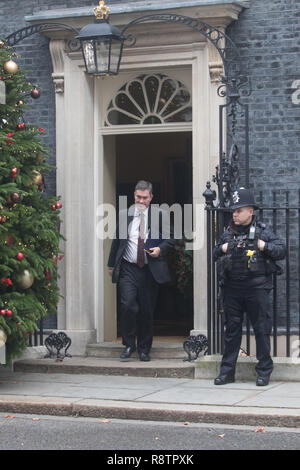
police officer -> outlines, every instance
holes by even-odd
[[[276,272],[277,267],[275,261],[285,258],[286,249],[285,244],[263,223],[257,220],[253,210],[258,209],[254,201],[254,197],[250,190],[244,188],[240,188],[233,193],[231,208],[233,212],[232,220],[216,246],[213,255],[222,273],[223,294],[225,321],[224,353],[222,359],[219,376],[214,381],[215,385],[222,385],[234,382],[236,365],[242,338],[242,327],[244,311],[248,315],[254,331],[256,342],[256,354],[258,362],[256,366],[257,377],[256,386],[267,386],[273,369],[273,362],[270,355],[270,335],[272,326],[269,294],[272,287],[272,273]]]

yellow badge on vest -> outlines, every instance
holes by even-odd
[[[248,269],[250,269],[250,265],[251,261],[252,258],[255,253],[255,250],[248,250],[246,254],[247,257],[249,257],[248,264]]]

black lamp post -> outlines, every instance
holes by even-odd
[[[108,19],[110,8],[105,6],[103,1],[101,0],[98,7],[94,8],[95,20],[94,24],[90,24],[82,28],[77,37],[80,41],[87,73],[98,76],[114,75],[118,75],[125,37],[118,28],[109,24]]]

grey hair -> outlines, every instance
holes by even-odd
[[[147,190],[149,191],[150,195],[152,195],[153,188],[152,183],[151,183],[147,181],[142,180],[138,181],[135,187],[135,191],[140,190],[144,191]]]

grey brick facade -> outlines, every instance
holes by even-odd
[[[243,11],[240,16],[239,20],[228,28],[228,33],[239,48],[242,60],[242,69],[246,71],[251,80],[252,88],[252,93],[249,99],[250,127],[250,182],[257,192],[275,189],[298,189],[300,178],[300,155],[299,151],[300,141],[300,105],[293,104],[292,96],[295,91],[292,87],[295,81],[300,78],[299,54],[300,50],[300,0],[270,0],[266,1],[252,0],[250,8]]]

